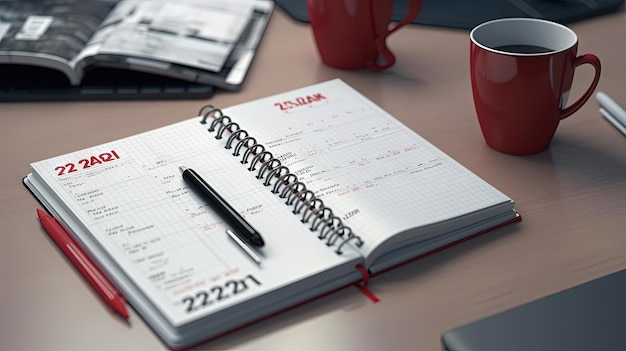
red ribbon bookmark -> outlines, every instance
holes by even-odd
[[[363,278],[361,282],[358,282],[354,284],[362,293],[374,303],[376,303],[380,301],[380,299],[366,287],[369,281],[369,273],[367,269],[363,266],[359,264],[356,267],[360,272]]]

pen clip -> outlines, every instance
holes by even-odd
[[[237,234],[233,232],[230,228],[226,228],[226,232],[231,239],[254,261],[257,265],[261,265],[261,260],[259,256],[255,253],[253,249],[242,240],[239,238]]]

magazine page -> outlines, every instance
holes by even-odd
[[[129,63],[149,66],[159,70],[167,71],[170,63],[218,73],[223,67],[250,21],[255,4],[255,0],[215,0],[211,1],[191,0],[170,1],[156,0],[149,1],[141,0],[128,0],[120,2],[105,20],[101,28],[91,40],[82,56],[95,56],[96,61],[118,60],[119,67],[127,67]]]
[[[70,70],[70,63],[83,49],[106,16],[117,1],[113,0],[94,0],[90,1],[70,0],[22,0],[18,1],[0,1],[0,62],[42,66],[60,70],[70,77],[72,82],[76,80],[74,73]]]

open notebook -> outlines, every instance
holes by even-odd
[[[128,301],[170,348],[187,347],[330,291],[362,280],[365,273],[375,274],[420,255],[519,219],[512,200],[416,134],[341,80],[333,80],[220,110],[207,107],[196,117],[130,137],[31,164],[31,173],[24,178],[25,184],[53,215],[82,243],[125,296]],[[192,167],[262,234],[266,245],[257,251],[262,261],[258,266],[226,235],[226,223],[183,181],[178,166]]]

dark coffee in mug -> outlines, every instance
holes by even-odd
[[[533,45],[504,45],[493,48],[495,50],[512,53],[526,54],[547,53],[553,50],[545,47]]]

